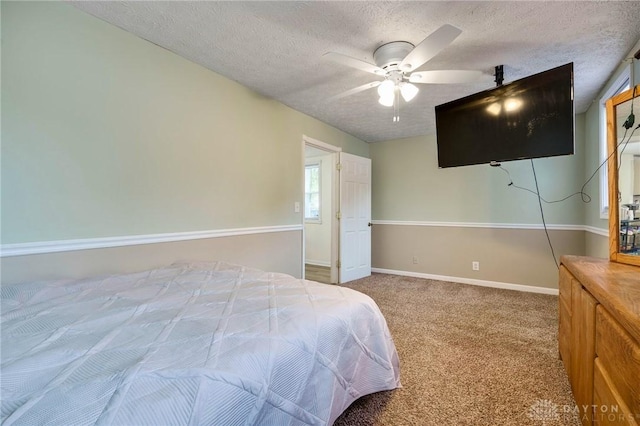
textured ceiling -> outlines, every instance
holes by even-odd
[[[462,34],[419,70],[456,69],[480,70],[492,74],[496,65],[504,64],[505,83],[570,62],[574,62],[576,112],[585,112],[611,74],[621,63],[640,38],[640,2],[556,2],[435,2],[402,1],[398,2],[305,2],[279,1],[197,2],[183,1],[107,2],[72,2],[74,6],[193,61],[256,91],[368,142],[372,142],[435,133],[434,106],[493,87],[493,83],[442,85],[420,85],[420,92],[412,102],[400,104],[400,123],[392,123],[392,109],[378,105],[376,90],[369,90],[331,102],[329,97],[378,79],[373,75],[332,62],[322,57],[324,53],[332,51],[373,63],[373,50],[389,41],[404,40],[416,44],[446,22],[461,29]]]

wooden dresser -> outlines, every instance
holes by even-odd
[[[575,256],[562,256],[559,277],[559,352],[567,372],[583,425],[640,425],[640,267],[614,263],[604,259]]]

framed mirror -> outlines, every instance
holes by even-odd
[[[640,118],[635,119],[633,125],[629,126],[632,111],[640,117],[640,84],[613,97],[606,102],[607,125],[608,164],[609,214],[609,229],[610,261],[640,266],[640,129],[636,129],[640,123]]]

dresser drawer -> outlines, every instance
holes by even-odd
[[[596,357],[594,367],[593,424],[598,426],[607,425],[621,425],[638,426],[636,420],[640,421],[640,417],[638,417],[622,402],[620,397],[603,367],[599,358]]]
[[[635,419],[636,423],[640,423],[640,346],[600,304],[596,310],[596,352],[602,375],[608,380],[611,393],[617,397],[621,406],[625,406]]]

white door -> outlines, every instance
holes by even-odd
[[[371,275],[371,159],[340,152],[340,159],[341,168],[340,175],[340,282],[343,283]]]

